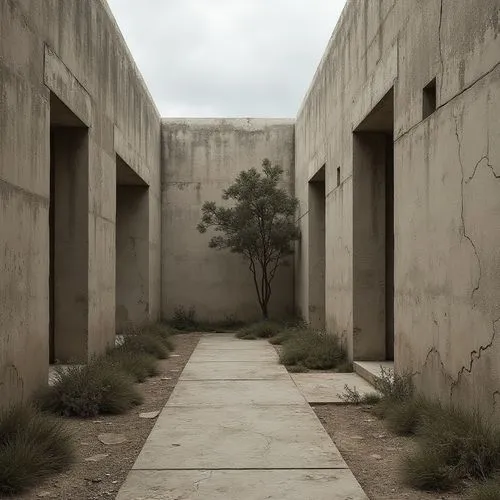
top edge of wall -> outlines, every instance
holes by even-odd
[[[354,3],[350,0],[346,0],[345,4],[324,52],[321,58],[310,84],[303,98],[296,116],[299,118],[305,106],[316,83],[319,78],[326,63],[329,53],[340,35],[342,27],[346,21],[347,17],[347,13],[351,8],[355,8]]]
[[[294,118],[161,118],[161,124],[165,126],[171,126],[175,125],[180,126],[209,127],[225,127],[247,129],[255,129],[273,126],[279,126],[283,125],[288,126],[294,126],[296,121]]]
[[[98,0],[104,8],[115,28],[118,36],[120,39],[126,51],[130,61],[136,73],[138,79],[141,83],[159,119],[160,116],[160,112],[152,95],[141,72],[138,67],[136,62],[130,50],[121,30],[111,9],[109,5],[107,0]]]

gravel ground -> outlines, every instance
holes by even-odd
[[[139,385],[144,397],[144,403],[124,415],[106,416],[86,420],[80,419],[65,419],[77,443],[77,460],[75,465],[67,472],[51,478],[45,483],[26,494],[16,498],[22,500],[36,500],[40,498],[74,500],[114,499],[138,455],[156,420],[139,418],[139,413],[161,410],[165,404],[177,382],[179,376],[197,344],[202,334],[190,333],[175,336],[176,349],[169,359],[159,361],[160,374]],[[115,433],[125,435],[127,439],[125,443],[107,446],[98,441],[98,435],[102,433]],[[106,455],[96,462],[84,460],[92,457]]]
[[[462,500],[466,497],[455,494],[429,493],[413,490],[402,483],[399,470],[403,457],[413,449],[414,442],[411,438],[396,436],[387,430],[383,421],[371,414],[368,409],[359,406],[327,404],[329,405],[313,405],[314,410],[341,453],[344,459],[370,499],[375,500],[433,500],[437,499],[456,500]]]

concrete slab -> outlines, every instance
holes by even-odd
[[[368,499],[348,469],[340,470],[251,470],[240,471],[232,470],[154,471],[132,471],[118,495],[116,500],[163,500],[167,499],[216,500],[241,499],[248,500],[283,500],[364,500]]]
[[[243,340],[236,337],[236,333],[206,333],[201,337],[200,342],[211,341],[230,341],[239,342],[252,343],[265,342],[265,339],[258,339],[254,341]]]
[[[133,467],[134,470],[187,469],[275,469],[298,468],[348,468],[340,454],[311,408],[305,402],[301,405],[295,406],[288,405],[265,407],[259,406],[187,407],[171,406],[167,405],[162,412]]]
[[[305,399],[288,380],[243,380],[195,381],[189,381],[183,380],[178,382],[168,401],[167,406],[196,406],[247,405],[300,405],[305,403]]]
[[[376,392],[374,387],[361,377],[355,373],[297,373],[291,375],[298,388],[309,403],[344,403],[338,394],[344,394],[345,384],[352,388],[356,388],[361,395]]]
[[[267,350],[272,350],[275,348],[268,343],[258,343],[260,344],[237,342],[207,342],[198,346],[199,351],[216,350],[260,350],[258,351]]]
[[[377,379],[381,376],[381,368],[384,368],[386,370],[394,370],[394,361],[355,361],[353,364],[355,372],[370,383],[375,384]]]
[[[259,340],[251,341],[238,339],[233,336],[226,337],[216,336],[203,336],[198,343],[197,350],[214,349],[240,349],[245,350],[262,349],[266,350],[274,348],[272,347],[267,340]]]
[[[190,359],[190,363],[215,361],[218,362],[225,362],[229,361],[234,362],[248,361],[257,362],[261,362],[266,361],[276,363],[278,359],[277,355],[274,349],[212,349],[208,350],[196,349]]]
[[[199,362],[195,363],[188,363],[181,374],[180,380],[251,380],[264,379],[271,380],[282,379],[289,380],[289,375],[286,369],[282,366],[274,363],[248,362]]]

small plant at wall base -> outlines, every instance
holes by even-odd
[[[272,284],[277,270],[285,257],[293,252],[292,243],[300,237],[294,218],[299,201],[278,186],[283,176],[283,169],[278,166],[272,166],[268,158],[262,161],[263,172],[259,173],[255,168],[240,172],[234,183],[227,189],[223,191],[222,200],[235,202],[233,206],[227,207],[217,206],[215,202],[205,202],[202,208],[202,217],[197,229],[204,234],[210,227],[219,233],[210,239],[209,247],[217,249],[228,249],[232,252],[242,255],[247,262],[252,275],[259,304],[264,318],[268,319],[268,307],[272,289]]]
[[[72,437],[62,422],[42,413],[33,406],[29,405],[16,405],[0,412],[0,497],[9,496],[20,493],[36,485],[53,474],[58,473],[70,468],[75,459],[74,444]]]

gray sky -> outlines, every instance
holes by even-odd
[[[307,89],[344,5],[344,0],[107,0],[162,115],[166,117],[249,117],[295,117]]]

